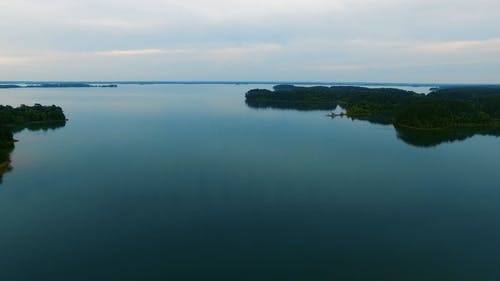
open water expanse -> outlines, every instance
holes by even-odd
[[[326,111],[304,111],[250,108],[245,104],[244,93],[251,88],[269,88],[273,85],[121,85],[117,88],[0,89],[0,104],[55,104],[61,106],[69,120],[65,126],[54,130],[22,131],[14,136],[19,140],[11,156],[13,171],[4,174],[0,190],[0,281],[66,280],[216,280],[393,281],[500,281],[500,138],[492,136],[475,136],[462,140],[423,147],[402,141],[393,127],[342,118],[326,118]]]

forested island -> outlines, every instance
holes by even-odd
[[[398,137],[411,144],[423,146],[430,146],[438,144],[444,141],[467,138],[475,134],[499,135],[500,127],[500,87],[479,86],[438,88],[426,95],[394,88],[371,88],[351,86],[330,86],[300,87],[289,85],[279,85],[274,87],[274,91],[259,89],[250,90],[246,94],[246,102],[248,106],[255,108],[282,108],[302,110],[333,110],[339,105],[345,109],[345,115],[349,118],[368,121],[380,124],[393,125],[398,132]],[[422,137],[427,135],[431,140]]]
[[[59,128],[65,125],[66,119],[62,108],[54,105],[50,106],[43,106],[38,103],[33,106],[22,105],[18,107],[6,106],[0,105],[0,184],[2,181],[2,175],[12,169],[10,159],[10,154],[13,150],[15,141],[13,137],[13,134],[26,128],[30,130],[43,130]]]
[[[471,87],[438,89],[426,95],[404,90],[388,88],[369,88],[348,86],[316,87],[300,87],[285,85],[274,86],[274,91],[258,89],[250,90],[246,95],[246,103],[253,107],[268,107],[306,109],[334,109],[339,105],[345,109],[347,117],[372,121],[377,123],[392,124],[397,127],[402,127],[414,129],[430,130],[480,126],[489,127],[500,127],[500,88],[490,87]]]

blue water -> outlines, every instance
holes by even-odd
[[[244,93],[254,87],[269,88],[273,85],[121,85],[117,88],[63,89],[13,89],[0,91],[1,103],[14,105],[39,103],[62,105],[69,120],[65,127],[46,131],[23,131],[14,136],[19,140],[11,157],[14,170],[4,175],[0,191],[0,280],[348,280],[384,280],[427,281],[458,280],[491,281],[500,279],[500,149],[500,139],[492,136],[477,136],[428,148],[412,146],[398,139],[392,127],[338,118],[325,118],[325,112],[248,108],[244,102]]]

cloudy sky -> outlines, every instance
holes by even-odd
[[[500,0],[458,0],[185,0],[181,1],[159,0],[0,0],[0,80],[237,80],[270,81],[277,80],[326,81],[421,82],[453,82],[500,83]]]

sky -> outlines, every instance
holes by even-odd
[[[141,0],[0,0],[0,81],[14,80],[123,81],[127,80],[198,81],[349,81],[384,82],[500,83],[500,0],[463,1],[459,0],[290,0]]]

